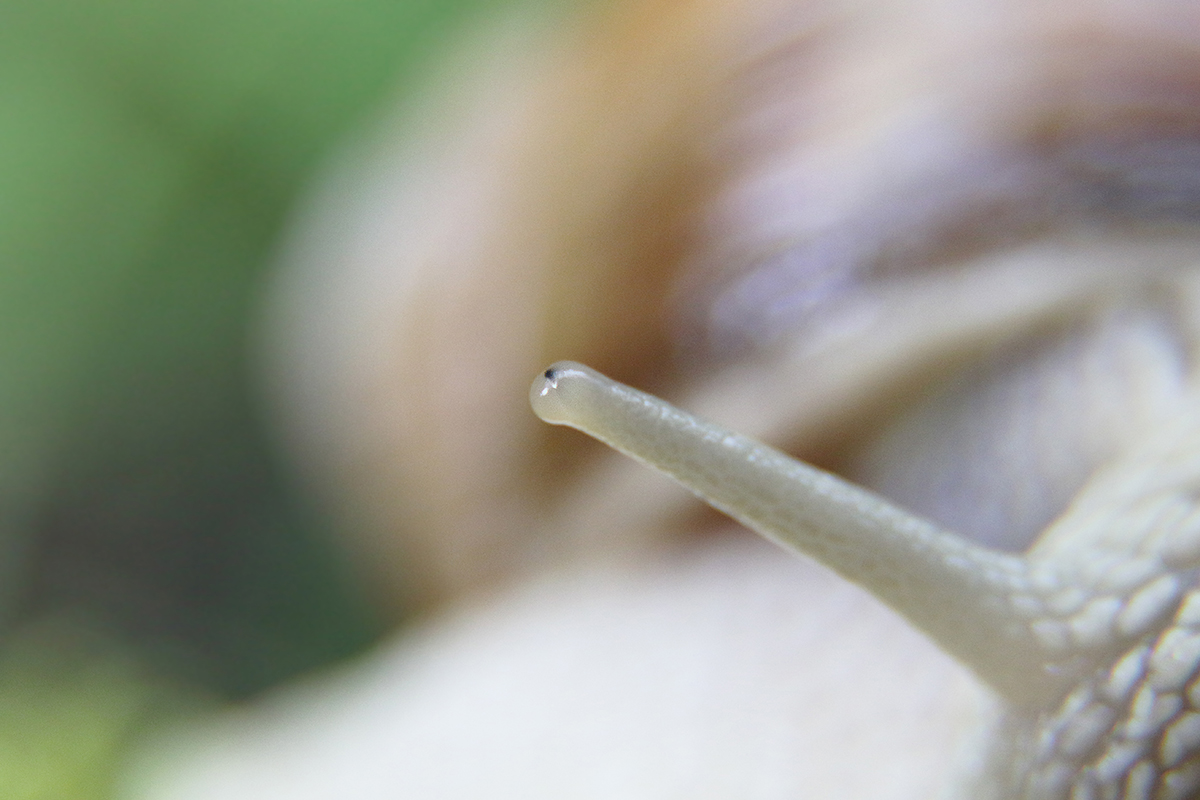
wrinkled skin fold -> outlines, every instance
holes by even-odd
[[[300,214],[267,313],[269,376],[290,453],[345,523],[346,539],[384,608],[421,608],[425,622],[362,663],[184,737],[170,756],[150,756],[130,795],[149,800],[255,797],[932,798],[1186,797],[1200,777],[1200,696],[1193,704],[1193,517],[1200,477],[1195,372],[1200,304],[1200,13],[1181,3],[887,2],[694,0],[596,5],[548,23],[517,15],[468,39],[430,95],[346,155]],[[990,682],[859,587],[759,541],[673,485],[572,432],[543,426],[528,410],[529,377],[568,357],[864,486],[966,542],[1029,566],[1029,587],[1008,599],[1062,682],[1033,700]]]

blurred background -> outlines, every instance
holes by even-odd
[[[346,133],[367,122],[381,101],[410,85],[447,37],[490,0],[0,0],[0,797],[10,800],[107,798],[122,755],[161,721],[253,695],[291,676],[362,651],[383,628],[355,587],[318,509],[306,506],[272,448],[249,344],[274,244],[291,205],[321,161]]]

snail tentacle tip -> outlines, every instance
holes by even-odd
[[[571,390],[579,379],[595,379],[599,374],[581,364],[571,361],[558,361],[543,371],[534,381],[530,390],[530,404],[535,414],[544,421],[551,424],[572,425],[576,415],[578,402]]]

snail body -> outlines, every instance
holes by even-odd
[[[613,381],[581,365],[567,362],[552,365],[530,390],[533,408],[544,421],[573,426],[668,474],[705,500],[768,538],[818,560],[879,596],[994,688],[1008,706],[1004,752],[978,791],[1036,800],[1081,797],[1187,798],[1200,791],[1200,593],[1193,576],[1200,563],[1200,506],[1193,489],[1200,484],[1200,419],[1194,411],[1169,426],[1163,437],[1126,463],[1109,467],[1025,557],[974,545],[843,481]]]

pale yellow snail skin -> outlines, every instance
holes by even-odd
[[[880,597],[995,688],[1008,706],[1007,735],[979,792],[1015,798],[1190,798],[1200,793],[1200,589],[1194,588],[1193,572],[1200,564],[1200,415],[1195,408],[1163,427],[1161,439],[1097,476],[1068,511],[1023,558],[973,544],[832,475],[798,462],[778,451],[697,418],[574,362],[551,365],[530,389],[533,408],[548,423],[571,425],[674,478],[706,501],[778,543],[815,558]]]
[[[343,523],[346,545],[384,609],[419,607],[419,620],[360,661],[182,733],[173,760],[152,759],[137,800],[390,800],[405,798],[560,800],[999,800],[1168,794],[1192,779],[1191,579],[1200,308],[1196,214],[1200,158],[1200,5],[1139,0],[614,0],[549,23],[518,19],[479,35],[436,91],[335,170],[297,222],[271,295],[265,363],[288,451]],[[761,541],[664,479],[580,435],[542,424],[528,409],[528,377],[560,358],[574,358],[871,489],[870,495],[727,435],[678,443],[736,487],[722,506],[735,514],[780,476],[808,475],[808,502],[766,503],[779,539],[812,522],[805,547],[892,605],[827,569]],[[688,419],[624,388],[620,394],[680,424]],[[637,419],[618,403],[604,426]]]

